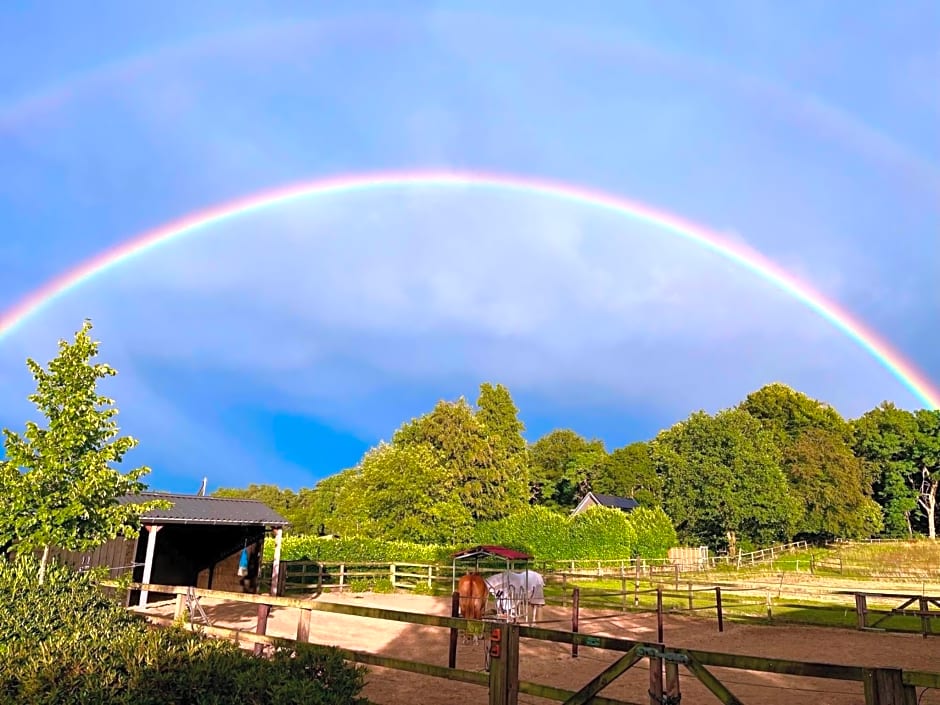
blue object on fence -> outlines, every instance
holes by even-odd
[[[248,556],[247,547],[245,547],[242,552],[239,563],[237,574],[241,577],[247,576],[248,572]]]

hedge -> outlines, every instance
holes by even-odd
[[[271,658],[258,658],[229,641],[206,637],[179,627],[152,629],[144,621],[102,595],[88,577],[61,566],[51,565],[43,586],[36,585],[37,567],[31,556],[11,562],[0,559],[0,702],[39,705],[159,705],[165,703],[188,703],[199,705],[367,705],[368,701],[358,696],[364,684],[364,667],[348,665],[336,649],[310,644],[298,644],[289,649],[277,649]]]
[[[479,522],[465,544],[496,544],[529,552],[541,561],[634,558],[662,558],[677,542],[676,532],[667,515],[659,508],[637,508],[628,513],[604,507],[593,507],[573,518],[541,506],[533,506],[497,521]],[[333,539],[302,535],[285,537],[282,544],[282,561],[308,560],[329,563],[407,563],[430,564],[449,563],[451,554],[458,548],[433,544],[418,544],[369,538],[347,538]],[[265,541],[265,561],[273,560],[273,542]]]

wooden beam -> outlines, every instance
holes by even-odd
[[[311,621],[312,611],[308,609],[302,609],[299,614],[297,626],[296,639],[298,642],[305,643],[309,642],[310,627]]]
[[[568,690],[551,686],[524,681],[519,681],[519,691],[522,693],[556,701],[563,701],[573,695],[573,691]],[[637,703],[604,697],[596,694],[591,701],[591,705],[638,705]]]
[[[743,705],[743,703],[729,690],[710,672],[702,665],[693,659],[690,659],[684,664],[696,677],[707,688],[720,700],[723,705]]]
[[[146,550],[144,567],[142,579],[145,584],[150,582],[152,574],[152,570],[155,551],[156,536],[161,527],[157,525],[145,525],[148,535],[148,540]],[[149,592],[146,588],[140,591],[138,606],[146,607],[149,596]]]
[[[275,540],[274,557],[272,567],[272,573],[270,595],[275,596],[279,593],[281,574],[281,562],[280,560],[283,534],[283,529],[279,527],[274,530]]]
[[[619,657],[578,691],[564,701],[564,705],[583,705],[588,702],[605,687],[627,670],[637,663],[642,657],[637,654],[637,646]]]

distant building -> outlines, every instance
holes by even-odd
[[[625,512],[629,512],[640,506],[635,499],[597,493],[589,492],[585,496],[572,512],[572,516],[576,515],[584,511],[593,506],[602,506],[610,508],[619,509]]]

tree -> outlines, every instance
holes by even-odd
[[[342,491],[341,508],[351,516],[362,520],[367,533],[374,533],[387,538],[421,543],[452,542],[456,536],[468,534],[472,526],[470,511],[457,499],[448,470],[441,464],[435,450],[428,444],[411,444],[396,446],[383,443],[367,452],[353,477],[347,480]]]
[[[727,410],[713,416],[700,411],[667,430],[660,432],[651,444],[653,461],[663,479],[663,506],[682,538],[726,548],[733,554],[741,538],[750,542],[764,543],[789,538],[795,526],[798,510],[780,466],[780,453],[770,433],[754,418],[743,410]]]
[[[850,431],[844,419],[829,405],[816,400],[781,383],[771,383],[748,395],[738,408],[748,412],[774,434],[778,444],[783,445],[784,439],[794,440],[803,431],[809,429],[819,429],[844,434],[847,440],[850,436]]]
[[[525,505],[527,494],[526,475],[514,464],[506,462],[506,441],[500,436],[490,437],[487,428],[463,397],[455,402],[440,401],[430,413],[405,424],[393,434],[392,444],[400,447],[425,443],[434,449],[440,462],[450,473],[449,485],[459,500],[470,512],[474,520],[492,520],[502,518]]]
[[[784,449],[783,467],[795,496],[800,501],[802,512],[797,534],[816,539],[849,538],[866,538],[881,532],[883,525],[880,507],[870,498],[871,488],[863,462],[856,456],[838,433],[817,428],[809,428],[799,433],[796,439]]]
[[[108,364],[91,362],[98,354],[98,343],[91,338],[91,323],[86,320],[72,343],[60,340],[58,356],[45,369],[32,359],[26,361],[38,388],[28,398],[46,418],[46,429],[30,420],[23,435],[4,429],[5,460],[0,475],[0,493],[7,505],[0,519],[0,545],[15,544],[17,552],[43,551],[40,574],[42,580],[51,546],[76,552],[90,550],[110,539],[139,529],[140,515],[153,508],[171,506],[165,502],[123,503],[119,501],[123,496],[140,494],[146,487],[140,479],[151,471],[145,465],[121,474],[115,467],[139,441],[129,436],[119,437],[114,401],[97,393],[98,380],[117,374]]]
[[[913,534],[915,527],[925,530],[930,538],[936,538],[936,505],[940,477],[940,410],[905,411],[889,402],[885,402],[853,422],[856,453],[872,465],[876,473],[875,492],[883,509],[885,529],[890,535]]]
[[[635,498],[641,505],[648,507],[660,506],[662,492],[662,480],[658,475],[651,456],[650,445],[644,442],[638,442],[615,450],[609,455],[600,472],[593,482],[592,489],[597,492],[618,496]]]
[[[567,509],[573,508],[587,492],[591,490],[595,479],[600,475],[607,460],[606,450],[600,440],[588,440],[570,429],[559,429],[550,432],[536,441],[530,448],[530,481],[532,485],[532,495],[537,503]]]

